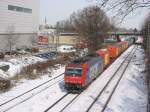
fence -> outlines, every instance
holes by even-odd
[[[146,25],[143,32],[144,36],[144,47],[146,51],[147,61],[147,71],[148,69],[147,73],[147,77],[148,91],[148,96],[149,94],[148,99],[148,103],[149,101],[148,106],[148,112],[150,111],[150,20],[149,20]]]
[[[147,27],[147,53],[149,59],[150,56],[150,22],[149,20]]]

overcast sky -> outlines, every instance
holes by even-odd
[[[92,0],[40,0],[40,24],[44,24],[45,16],[47,19],[48,24],[54,25],[57,21],[62,20],[63,20],[69,17],[71,13],[80,9],[82,9],[87,6],[95,4],[97,2],[88,2]],[[143,21],[147,15],[148,14],[148,10],[145,9],[141,10],[141,9],[137,11],[136,10],[135,14],[132,14],[125,19],[123,23],[122,22],[120,26],[119,24],[119,26],[127,28],[140,28],[143,22]]]

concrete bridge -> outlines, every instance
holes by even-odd
[[[121,35],[120,36],[122,35],[127,36],[142,36],[144,34],[141,32],[108,32],[109,35],[117,36]]]

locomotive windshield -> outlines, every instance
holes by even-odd
[[[66,71],[66,75],[71,76],[81,76],[82,74],[82,68],[67,68]]]

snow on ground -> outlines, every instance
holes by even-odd
[[[147,89],[145,84],[144,86],[145,79],[145,75],[143,71],[145,69],[144,62],[144,52],[139,47],[138,50],[136,53],[136,58],[130,65],[125,75],[121,81],[119,88],[117,88],[117,93],[116,91],[114,95],[110,102],[108,108],[104,111],[107,112],[146,112],[147,102]],[[114,70],[115,69],[119,66],[120,62],[123,58],[120,58],[123,57],[124,54],[119,58],[115,62],[94,82],[74,101],[73,102],[70,106],[65,109],[64,112],[85,112],[86,110],[97,96],[100,90],[102,90],[102,89],[108,80],[112,75]],[[101,105],[102,107],[103,101],[102,100],[98,102],[100,107]],[[93,110],[91,112],[98,112],[101,110]],[[131,50],[130,47],[129,50]],[[137,63],[136,64],[136,65],[133,64]],[[141,64],[143,65],[138,65]]]
[[[136,56],[135,58],[129,66],[129,67],[126,72],[122,80],[121,81],[120,85],[115,93],[112,98],[109,104],[107,110],[106,108],[106,112],[147,112],[147,86],[145,84],[145,79],[146,75],[144,71],[145,71],[144,56],[144,52],[139,46],[137,53],[136,51]]]
[[[136,40],[136,43],[143,43],[144,40],[142,36],[141,38],[139,35],[137,42]]]
[[[22,68],[26,66],[31,64],[35,64],[35,63],[44,61],[46,60],[38,57],[32,56],[29,57],[24,57],[13,59],[8,60],[6,63],[6,61],[2,61],[1,60],[0,65],[9,65],[10,69],[9,67],[8,71],[4,72],[0,72],[0,77],[4,78],[8,78],[6,79],[11,78],[13,77],[22,70]]]
[[[0,78],[7,78],[8,77],[3,70],[0,70]]]
[[[144,60],[144,51],[138,47],[138,51],[136,52],[136,56],[134,60],[130,65],[130,66],[127,70],[125,75],[121,81],[120,86],[118,86],[117,90],[113,96],[106,110],[106,112],[146,112],[147,96],[147,89],[145,84],[144,86],[145,78],[145,73],[143,72],[145,69]],[[115,71],[114,69],[117,69],[133,47],[132,45],[128,50],[119,57],[111,66],[103,72],[100,77],[96,80],[74,101],[73,102],[65,111],[66,112],[84,112],[85,110],[91,103],[98,93],[103,87]],[[59,81],[61,82],[56,83],[49,88],[32,97],[32,98],[28,100],[9,110],[8,112],[42,112],[54,103],[60,98],[67,93],[63,87],[63,81]],[[50,79],[50,77],[46,76],[44,76],[40,78],[35,80],[22,80],[18,82],[16,86],[9,91],[5,93],[1,93],[0,96],[0,104],[1,104],[6,101],[40,84]],[[61,68],[53,72],[56,74],[52,76],[52,77],[64,72],[64,67],[61,67]],[[71,99],[75,96],[71,94],[70,99]],[[60,108],[62,108],[62,105],[60,105]],[[68,97],[66,101],[67,102],[68,101]],[[60,102],[60,104],[62,103],[64,102]],[[65,101],[64,104],[65,106]]]
[[[95,103],[89,111],[90,112],[94,112],[92,111],[97,112],[101,112],[104,106],[107,101],[107,100],[111,94],[115,87],[116,84],[117,86],[118,81],[122,74],[125,67],[126,67],[127,63],[124,63],[124,66],[122,66],[122,69],[118,72],[117,73],[110,83],[109,83],[107,87],[102,93]]]
[[[62,97],[62,96],[66,94],[66,92],[61,86],[60,88],[61,83],[58,83],[54,85],[41,92],[30,99],[25,101],[25,102],[22,103],[15,107],[10,109],[8,112],[44,112],[44,110],[48,108],[48,107],[54,103],[55,103],[55,101]],[[9,105],[7,108],[6,106],[6,111],[8,107],[9,109]]]
[[[134,46],[131,46],[128,50],[123,53],[117,60],[116,58],[116,61],[109,66],[108,69],[107,69],[92,83],[79,97],[75,100],[73,102],[69,107],[65,109],[65,112],[85,112],[92,103],[101,90],[102,90],[109,80],[113,75],[119,67],[123,61],[128,55],[128,53],[130,53]],[[82,109],[81,107],[82,104]]]
[[[56,70],[53,70],[53,74],[52,74],[50,78],[49,75],[49,74],[42,76],[37,79],[33,80],[29,80],[25,79],[20,80],[16,83],[14,84],[16,85],[7,92],[3,93],[0,94],[0,104],[9,100],[29,90],[44,82],[45,82],[63,73],[64,73],[64,68],[65,67],[61,66]]]
[[[51,82],[43,87],[37,90],[35,91],[37,92],[31,93],[27,96],[29,97],[25,97],[25,99],[26,99],[31,96],[33,96],[32,98],[24,102],[13,108],[8,111],[11,112],[41,112],[43,111],[51,105],[57,100],[65,94],[66,94],[66,92],[63,87],[63,75],[59,79],[55,79]],[[12,89],[8,92],[1,94],[0,95],[0,104],[4,103],[6,101],[10,100],[10,99],[15,97],[28,90],[33,88],[38,85],[50,79],[49,77],[45,76],[44,76],[39,79],[33,80],[23,80],[19,83]],[[55,77],[61,74],[62,73],[64,73],[64,67],[62,67],[59,69],[54,71],[53,73],[54,73],[52,77],[51,78]],[[4,106],[0,107],[0,110],[4,111],[10,108],[9,107],[9,106],[13,106],[15,104],[11,104]],[[24,98],[23,96],[22,98],[18,98],[20,99],[16,101],[18,102],[14,102],[17,104],[23,100],[24,100]],[[47,87],[50,86],[52,87]],[[62,80],[60,80],[61,78]],[[39,94],[36,94],[37,93]],[[35,94],[37,95],[34,95]]]
[[[68,105],[68,103],[72,100],[77,97],[77,94],[70,94],[62,100],[53,107],[52,109],[48,110],[48,112],[61,112],[63,108],[67,105]]]

